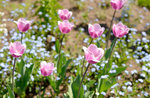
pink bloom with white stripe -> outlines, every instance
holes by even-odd
[[[10,53],[11,53],[13,57],[17,58],[22,56],[24,53],[26,49],[26,46],[22,44],[20,44],[22,43],[17,41],[13,43],[10,43],[9,47]]]
[[[102,48],[98,48],[96,45],[92,44],[88,47],[89,48],[83,47],[83,49],[85,53],[85,59],[89,62],[87,63],[93,64],[98,63],[101,58],[102,58],[104,54],[104,50]]]

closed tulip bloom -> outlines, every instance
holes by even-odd
[[[26,46],[22,44],[20,44],[22,43],[17,41],[13,43],[10,43],[9,48],[11,55],[16,58],[21,57],[24,53],[26,49]]]
[[[23,18],[21,18],[17,21],[14,22],[16,23],[18,28],[20,32],[25,32],[30,28],[31,22],[32,21],[28,21]]]
[[[99,24],[95,24],[93,25],[89,24],[88,29],[89,33],[92,38],[96,38],[101,36],[105,29],[105,28],[100,26]]]
[[[126,0],[111,0],[111,4],[112,8],[116,10],[120,10],[125,4]]]
[[[58,25],[61,32],[65,34],[70,32],[72,29],[74,25],[67,20],[66,20],[62,22],[58,21]]]
[[[125,24],[124,26],[121,22],[117,24],[114,24],[112,29],[113,31],[113,35],[114,33],[115,37],[120,38],[127,34],[128,34],[129,30],[129,29]]]
[[[91,44],[88,48],[84,47],[83,48],[83,49],[85,53],[85,59],[89,62],[87,63],[93,64],[98,63],[101,58],[102,58],[104,54],[104,50],[101,48],[97,48],[97,46],[93,44]]]
[[[72,12],[70,11],[67,10],[69,9],[64,9],[62,10],[58,10],[58,14],[61,20],[69,20],[71,18],[72,14]]]
[[[52,74],[55,69],[54,64],[50,62],[48,64],[46,61],[42,61],[40,65],[41,73],[43,76],[48,76]]]

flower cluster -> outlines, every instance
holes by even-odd
[[[74,25],[73,24],[69,22],[70,17],[71,19],[72,14],[73,13],[67,10],[68,9],[64,9],[62,10],[58,10],[58,12],[59,16],[62,21],[63,22],[59,21],[58,22],[59,30],[64,34],[68,33],[73,29]]]

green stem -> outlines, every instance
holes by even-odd
[[[58,60],[57,69],[59,69],[60,58],[61,54],[62,43],[65,36],[65,33],[60,41],[61,43],[59,50],[59,56]],[[59,72],[59,70],[56,71]]]
[[[113,14],[113,15],[110,25],[109,30],[107,34],[109,35],[107,35],[106,44],[106,50],[108,47],[108,43],[109,45],[108,41],[109,42],[111,30],[113,22],[116,12],[116,9]]]
[[[22,45],[23,34],[24,33],[20,32],[21,34],[21,43]]]
[[[84,73],[82,79],[80,83],[78,94],[78,97],[76,98],[79,98],[81,86],[82,86],[82,83],[84,79],[87,72],[90,65],[89,63],[88,65],[85,72]]]
[[[12,90],[14,93],[14,75],[15,69],[16,59],[15,57],[14,61],[12,74]]]
[[[104,74],[106,74],[107,70],[108,66],[109,68],[109,64],[113,51],[117,41],[117,38],[115,38],[114,41],[115,41],[111,48],[112,48],[110,55],[108,59],[108,62],[105,68],[107,68],[104,70]],[[101,87],[103,83],[103,79],[101,79],[100,83],[100,87],[98,89],[100,93],[101,91],[100,92],[101,88]]]

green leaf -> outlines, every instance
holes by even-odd
[[[93,98],[94,92],[92,91],[87,91],[84,96],[84,98]]]
[[[111,47],[110,48],[106,50],[105,57],[106,61],[111,55],[112,50],[113,52],[113,47],[114,47],[117,40],[117,38],[115,38],[111,44]]]
[[[69,59],[64,66],[62,66],[60,75],[58,75],[62,77],[60,77],[61,79],[56,82],[56,89],[60,90],[59,89],[59,87],[63,80],[65,76],[66,72],[66,70],[68,66],[72,60],[70,59]]]
[[[106,61],[108,59],[111,53],[111,48],[110,48],[106,50],[105,57]]]
[[[56,88],[56,84],[54,80],[54,77],[52,75],[51,77],[47,77],[50,83],[50,84],[55,91]]]
[[[23,76],[22,75],[20,79],[16,81],[16,92],[18,95],[22,95],[25,91],[28,84],[29,80],[31,76],[34,65],[33,63],[29,68],[26,68],[25,74]]]
[[[64,53],[60,54],[60,60],[58,56],[57,65],[57,70],[58,74],[60,74],[62,69],[63,64],[66,64],[66,56],[65,58]]]
[[[73,94],[73,98],[77,98],[78,97],[78,93],[81,80],[80,82],[80,78],[79,74],[73,82],[72,85],[71,84]],[[81,85],[80,93],[79,98],[83,98],[84,90],[83,91],[83,86]]]
[[[72,60],[73,59],[69,59],[64,66],[62,66],[61,74],[60,74],[63,78],[65,76],[66,72],[66,70],[68,66]]]
[[[56,52],[59,53],[60,43],[58,39],[57,39],[55,43]]]
[[[99,46],[100,48],[100,42],[98,40],[96,44],[98,48]]]
[[[109,76],[112,77],[113,77],[118,75],[126,69],[126,67],[120,67],[115,69],[116,71],[116,73],[110,73]]]
[[[106,79],[101,79],[100,83],[101,82],[102,82],[101,87],[99,90],[99,93],[102,93],[100,92],[106,91],[110,88],[116,83],[116,79],[114,78],[108,78]]]
[[[41,98],[44,98],[45,93],[46,89],[44,89],[43,94],[42,93]]]
[[[24,68],[25,63],[22,59],[21,62],[17,63],[17,72],[21,74],[22,77],[24,75],[24,71],[25,67]]]
[[[10,98],[15,98],[14,91],[13,93],[9,85],[8,86],[7,85],[8,91]]]

